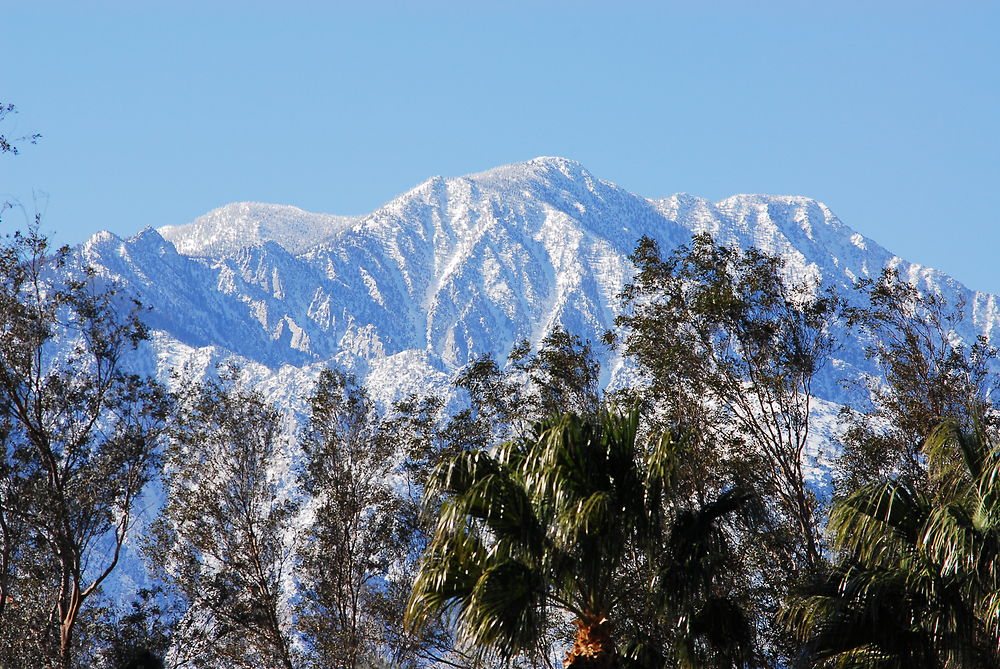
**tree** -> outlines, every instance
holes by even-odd
[[[882,482],[902,474],[916,484],[927,480],[922,445],[943,419],[955,420],[964,430],[972,429],[972,414],[978,414],[981,421],[994,422],[996,418],[986,398],[998,382],[989,365],[997,356],[997,350],[982,336],[970,344],[961,340],[955,333],[963,319],[964,304],[949,305],[941,295],[920,292],[915,286],[901,279],[895,269],[885,269],[878,278],[858,280],[856,288],[864,297],[865,303],[847,310],[849,325],[868,341],[866,355],[875,362],[880,375],[862,379],[860,383],[869,397],[868,406],[861,409],[845,409],[841,416],[846,427],[842,440],[844,448],[838,463],[837,485],[846,492],[869,483]]]
[[[835,501],[829,525],[841,560],[835,570],[789,604],[785,620],[804,642],[803,664],[836,667],[996,667],[1000,662],[997,638],[1000,623],[1000,491],[1000,450],[980,422],[974,422],[974,431],[965,433],[953,419],[942,423],[923,446],[929,484],[902,475],[893,480],[871,483]]]
[[[881,377],[861,380],[871,402],[864,410],[845,409],[844,452],[838,463],[837,494],[829,525],[840,557],[838,565],[791,600],[784,616],[805,643],[802,662],[838,666],[882,666],[886,667],[997,666],[997,621],[993,601],[998,584],[995,563],[999,537],[993,518],[996,494],[993,477],[998,455],[992,436],[997,426],[996,411],[988,397],[996,382],[989,366],[997,352],[982,336],[969,346],[954,333],[963,318],[963,304],[949,305],[940,294],[924,294],[889,268],[877,278],[857,282],[866,302],[848,310],[849,323],[870,342],[866,352],[881,372]]]
[[[513,373],[521,376],[525,395],[522,411],[527,419],[537,421],[562,413],[574,413],[581,416],[596,416],[600,407],[599,377],[600,365],[594,358],[590,342],[585,342],[558,325],[542,339],[538,352],[532,353],[530,343],[526,340],[515,346],[509,355]]]
[[[157,469],[157,448],[169,404],[163,391],[151,378],[129,373],[126,356],[147,337],[139,302],[122,297],[87,268],[72,268],[68,247],[52,252],[36,228],[7,237],[0,254],[0,432],[5,447],[0,472],[0,551],[0,624],[5,638],[21,647],[56,648],[60,666],[71,667],[75,648],[74,634],[86,605],[116,568],[133,524],[136,499]],[[12,607],[17,609],[17,622],[10,616]]]
[[[397,558],[386,576],[386,596],[381,598],[378,615],[393,665],[401,667],[444,666],[476,666],[475,661],[457,648],[452,630],[440,620],[416,630],[409,629],[403,624],[408,600],[417,574],[420,559],[431,539],[435,514],[433,509],[422,509],[423,494],[432,471],[443,461],[469,448],[469,439],[479,439],[464,429],[451,429],[456,425],[468,428],[467,422],[446,420],[444,416],[445,401],[439,397],[412,395],[393,405],[392,412],[384,416],[380,433],[394,444],[396,458],[401,460],[392,474],[394,492],[397,497],[396,513],[397,533],[405,545],[397,548]]]
[[[136,597],[125,610],[111,610],[101,632],[100,649],[101,665],[107,669],[166,669],[164,658],[169,650],[176,621],[170,606],[162,600],[162,590],[158,588],[138,590]]]
[[[17,156],[19,149],[15,142],[20,142],[27,141],[34,145],[41,136],[38,132],[18,137],[8,137],[0,133],[0,154],[5,153],[10,153]],[[0,102],[0,122],[2,122],[6,116],[17,113],[15,106],[13,104]]]
[[[401,613],[392,603],[399,584],[392,579],[394,570],[398,578],[409,553],[413,529],[404,519],[404,501],[392,485],[400,463],[396,442],[372,400],[351,376],[332,370],[322,371],[309,398],[309,419],[301,441],[304,459],[301,475],[303,489],[311,498],[314,513],[300,555],[304,602],[300,619],[319,666],[355,667],[369,666],[374,658],[401,654],[406,648],[393,648],[393,635],[401,625]]]
[[[467,392],[471,407],[452,417],[446,431],[469,447],[486,448],[492,443],[511,437],[523,436],[533,423],[560,413],[574,412],[584,416],[595,415],[600,405],[599,364],[594,358],[591,344],[557,326],[542,339],[539,350],[533,352],[529,341],[524,340],[513,346],[504,369],[488,354],[470,362],[455,379],[455,386]]]
[[[185,385],[180,393],[166,453],[164,488],[166,499],[147,550],[151,561],[188,607],[174,649],[179,652],[245,667],[274,666],[293,668],[293,653],[282,592],[292,564],[291,523],[297,506],[279,487],[274,468],[284,438],[282,416],[261,394],[240,384],[238,368],[229,367],[215,380]]]
[[[664,259],[655,241],[643,237],[631,258],[638,272],[622,294],[624,312],[616,320],[625,353],[637,361],[648,385],[643,391],[646,403],[657,411],[660,422],[704,437],[703,445],[692,450],[696,469],[724,472],[721,479],[763,477],[774,509],[784,519],[791,542],[782,547],[780,562],[788,565],[792,574],[815,571],[822,565],[822,549],[817,518],[817,501],[807,484],[801,461],[809,438],[813,382],[836,346],[830,330],[841,304],[837,296],[810,285],[794,283],[784,276],[782,259],[753,248],[742,250],[717,245],[708,234],[699,234]],[[693,492],[702,497],[720,485],[710,476],[702,489]],[[607,342],[617,345],[619,336],[609,332]]]
[[[428,500],[441,499],[435,534],[423,558],[408,609],[408,622],[416,627],[440,617],[457,622],[460,640],[468,647],[502,659],[544,653],[540,640],[562,616],[574,621],[577,633],[564,664],[574,667],[623,667],[631,659],[658,657],[662,667],[669,647],[682,666],[691,666],[680,649],[686,644],[694,656],[726,657],[739,667],[752,658],[752,634],[738,604],[724,596],[722,562],[705,559],[727,544],[722,523],[745,504],[746,496],[733,490],[712,509],[700,508],[690,514],[671,503],[672,480],[683,451],[681,442],[665,437],[641,449],[636,443],[639,413],[610,410],[588,420],[568,413],[536,425],[527,439],[510,441],[493,451],[463,451],[437,467],[428,485]],[[655,639],[643,638],[622,612],[640,602],[657,602]],[[730,637],[708,635],[691,620],[708,620],[708,606],[715,606],[714,624],[731,623]],[[682,569],[703,566],[706,579],[690,583],[686,590],[670,592]],[[686,530],[690,542],[679,540]]]

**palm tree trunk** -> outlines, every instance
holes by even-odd
[[[611,633],[612,624],[604,617],[588,622],[579,619],[574,622],[578,628],[573,647],[567,654],[564,664],[565,669],[616,669],[619,664]]]

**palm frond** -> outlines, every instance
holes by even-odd
[[[753,661],[754,632],[750,621],[741,607],[728,598],[712,597],[686,620],[675,644],[675,651],[679,667],[683,669],[700,669],[707,666],[716,667],[739,667],[748,665]]]
[[[902,480],[885,483],[866,486],[837,502],[831,512],[828,527],[835,537],[834,545],[841,550],[857,555],[866,563],[876,564],[893,561],[899,553],[914,550],[920,540],[924,524],[930,512],[929,501],[924,494]]]
[[[446,615],[450,610],[467,606],[470,597],[486,566],[489,550],[472,532],[463,531],[436,537],[422,556],[420,568],[413,587],[406,614],[406,625],[413,630],[424,626],[432,616]]]
[[[838,667],[994,667],[1000,660],[996,639],[1000,626],[1000,513],[1000,454],[975,416],[972,431],[965,431],[954,421],[943,422],[924,444],[928,478],[924,483],[904,478],[863,488],[835,502],[829,524],[842,560],[838,568],[825,580],[791,601],[783,614],[787,627],[806,642],[804,658],[808,665]]]
[[[408,622],[416,626],[439,614],[456,623],[461,641],[504,662],[535,647],[554,607],[575,619],[581,634],[614,628],[614,618],[627,592],[647,594],[651,584],[665,595],[647,602],[657,623],[671,626],[679,617],[687,621],[692,652],[711,661],[744,656],[746,635],[751,633],[737,604],[719,597],[729,549],[724,522],[752,507],[750,496],[737,489],[726,491],[708,505],[684,510],[672,490],[687,443],[668,434],[637,448],[640,419],[638,410],[608,407],[593,418],[564,414],[532,426],[526,437],[499,445],[492,452],[474,451],[460,454],[435,468],[427,487],[426,502],[437,510],[436,532],[420,568],[408,609]],[[631,637],[615,640],[634,657],[663,664],[666,650],[662,634],[652,646],[642,629],[655,623],[644,620]],[[661,603],[667,612],[653,610]]]
[[[486,646],[496,649],[501,656],[510,657],[524,651],[534,649],[544,630],[545,581],[538,570],[518,560],[505,560],[491,564],[481,573],[459,615],[461,638],[464,642]]]

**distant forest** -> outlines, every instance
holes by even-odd
[[[645,237],[633,252],[634,278],[619,297],[620,315],[603,343],[621,352],[638,373],[636,386],[604,393],[591,343],[557,327],[536,346],[520,342],[505,361],[487,355],[465,366],[454,382],[467,408],[450,414],[442,396],[417,396],[380,408],[356,379],[334,368],[319,374],[298,428],[231,364],[207,381],[177,376],[169,387],[128,367],[130,352],[149,338],[140,297],[125,294],[40,235],[37,223],[0,244],[0,668],[392,667],[751,668],[763,667],[1000,667],[1000,458],[994,346],[954,336],[964,307],[921,292],[890,270],[857,282],[852,295],[789,280],[780,257],[718,245],[708,234],[667,252]],[[839,346],[834,331],[860,336],[878,375],[848,380],[867,401],[841,410],[832,496],[819,496],[804,472],[814,380]],[[140,550],[152,583],[122,607],[105,590],[110,583],[128,584],[121,555],[126,545]],[[149,530],[137,532],[136,516],[162,499]],[[0,153],[16,153],[16,140],[0,137]]]

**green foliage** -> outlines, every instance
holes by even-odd
[[[997,605],[1000,580],[996,567],[1000,554],[1000,451],[979,422],[973,422],[974,432],[964,432],[955,421],[945,421],[930,437],[923,448],[930,486],[903,476],[891,481],[869,484],[835,502],[829,526],[842,559],[835,571],[789,604],[786,620],[805,642],[803,661],[811,665],[838,667],[994,667],[1000,662],[996,640],[1000,625],[1000,609]]]
[[[591,344],[557,326],[543,338],[537,353],[532,354],[530,344],[526,340],[515,346],[509,355],[512,370],[522,378],[522,386],[526,391],[519,409],[522,414],[538,420],[561,413],[573,413],[583,416],[595,416],[599,409],[599,363],[594,359]]]
[[[455,386],[467,392],[472,407],[452,417],[447,429],[453,443],[463,443],[466,448],[483,448],[510,437],[525,435],[533,423],[559,413],[572,412],[585,416],[595,415],[600,405],[599,381],[600,369],[589,344],[558,326],[543,338],[538,351],[533,352],[527,340],[521,341],[512,348],[504,369],[489,355],[470,362],[455,379]]]
[[[405,646],[392,649],[402,617],[398,583],[391,582],[389,572],[406,561],[413,538],[414,527],[406,522],[405,501],[393,489],[392,478],[398,466],[397,444],[370,398],[354,379],[337,371],[322,372],[309,399],[309,420],[301,442],[305,458],[300,480],[313,505],[313,519],[300,550],[299,576],[303,584],[300,625],[308,640],[317,666],[364,667],[381,655],[404,654]]]
[[[691,480],[701,482],[694,494],[705,496],[729,480],[761,479],[772,504],[786,525],[786,535],[794,541],[775,547],[787,553],[782,560],[795,574],[820,567],[822,548],[817,520],[817,502],[805,482],[801,461],[808,439],[813,380],[836,346],[830,331],[842,303],[834,294],[786,279],[782,260],[753,248],[742,250],[717,245],[708,234],[700,234],[664,258],[654,240],[643,238],[631,258],[638,270],[634,281],[621,293],[626,311],[615,320],[623,335],[608,333],[607,342],[618,345],[638,362],[648,384],[644,401],[660,424],[688,430],[704,439],[692,448]]]
[[[742,633],[728,638],[729,650],[723,650],[722,636],[713,636],[689,622],[691,615],[725,599],[735,611],[740,605],[725,598],[724,559],[713,561],[727,544],[723,523],[747,501],[737,492],[709,507],[692,510],[678,505],[671,493],[684,444],[667,436],[648,445],[638,446],[639,412],[610,409],[588,419],[565,413],[535,425],[527,438],[509,441],[493,451],[466,451],[439,465],[428,483],[428,500],[440,502],[434,537],[422,561],[408,610],[409,623],[418,626],[440,616],[457,621],[461,642],[483,654],[507,660],[522,654],[543,657],[546,632],[567,616],[577,621],[577,641],[566,662],[595,658],[658,657],[661,667],[680,638],[704,654],[722,653],[747,659],[752,655],[753,636],[744,617],[730,616],[727,621],[743,620]],[[682,571],[697,565],[707,577],[682,595],[671,589]],[[679,536],[686,532],[704,551],[695,555]],[[638,629],[648,619],[660,624],[651,631]],[[643,610],[647,617],[630,620],[625,614]]]
[[[902,280],[894,269],[885,269],[877,279],[861,279],[855,288],[864,296],[865,304],[848,309],[848,323],[870,342],[865,351],[879,369],[878,378],[866,378],[859,381],[870,397],[870,405],[863,410],[846,409],[842,416],[846,429],[843,438],[844,450],[837,470],[838,488],[850,490],[869,483],[883,482],[901,473],[917,484],[926,477],[922,445],[943,419],[955,420],[966,430],[972,427],[972,412],[978,412],[981,421],[994,422],[996,417],[984,400],[997,385],[997,377],[989,369],[998,352],[983,336],[970,344],[961,341],[954,332],[963,320],[964,304],[948,305],[940,295],[920,293],[915,286]]]
[[[160,588],[139,590],[136,598],[125,611],[112,612],[99,631],[101,638],[98,644],[101,650],[99,665],[108,669],[166,669],[164,658],[168,652],[176,621],[172,612],[162,603],[162,592]]]
[[[992,437],[997,426],[995,409],[986,398],[997,383],[989,367],[997,352],[983,337],[968,346],[954,334],[963,318],[963,304],[949,305],[937,294],[925,294],[887,268],[878,278],[857,282],[866,303],[847,310],[849,324],[870,341],[867,353],[880,369],[880,377],[861,380],[871,399],[866,410],[844,410],[844,452],[836,471],[838,494],[828,526],[840,558],[835,568],[788,601],[784,619],[804,643],[801,658],[802,665],[841,667],[982,667],[997,666],[996,563],[1000,540],[995,519],[997,450]]]

